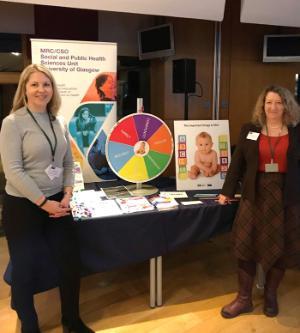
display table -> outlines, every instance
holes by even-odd
[[[126,214],[113,217],[106,217],[75,222],[79,238],[82,263],[82,275],[105,271],[150,259],[150,306],[161,305],[161,256],[181,247],[208,239],[218,234],[230,231],[237,207],[237,202],[223,207],[212,200],[207,200],[201,205],[185,206],[179,204],[179,208],[166,211],[150,211],[139,213]],[[41,257],[39,276],[36,281],[36,292],[44,291],[57,286],[58,274],[47,247],[40,248]],[[5,274],[6,282],[10,283],[11,268],[9,264]],[[174,190],[174,184],[170,186],[163,186],[164,190]]]

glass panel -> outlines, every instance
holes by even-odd
[[[0,85],[0,118],[1,124],[4,117],[9,114],[11,108],[13,97],[17,88],[17,84],[4,84]],[[2,207],[2,201],[4,192],[5,184],[5,178],[2,167],[1,160],[0,161],[0,237],[3,233],[3,232],[1,224],[2,213],[1,215]]]
[[[17,34],[0,33],[0,72],[18,72],[22,71],[23,67],[22,44],[21,35]]]
[[[0,73],[11,72],[21,72],[23,68],[22,42],[22,38],[20,34],[0,33]],[[15,84],[0,84],[0,122],[2,123],[3,118],[10,112],[11,107],[13,98],[17,85]],[[5,179],[3,171],[1,161],[0,164],[0,236],[4,233],[1,225],[1,221],[2,201],[4,192],[5,184]]]

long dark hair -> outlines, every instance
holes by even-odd
[[[109,76],[110,75],[104,74],[100,74],[100,75],[96,77],[96,80],[95,85],[99,96],[101,100],[102,99],[106,97],[105,94],[101,88],[102,86],[107,80]]]

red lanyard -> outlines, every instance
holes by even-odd
[[[279,133],[279,136],[278,136],[276,141],[274,145],[275,146],[272,146],[271,139],[268,132],[268,127],[266,124],[266,129],[268,140],[271,156],[271,162],[272,164],[274,162],[274,158],[275,150],[281,139],[281,136],[280,135],[282,131],[283,125]]]

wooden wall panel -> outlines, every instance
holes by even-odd
[[[300,29],[295,28],[281,27],[240,23],[240,6],[238,0],[227,1],[224,20],[221,24],[221,38],[222,42],[221,57],[221,78],[219,114],[221,119],[229,119],[231,138],[231,143],[236,144],[242,124],[251,120],[252,111],[258,95],[266,85],[275,84],[285,86],[293,92],[295,87],[295,74],[300,72],[300,63],[262,63],[263,40],[264,34],[279,34],[300,33]],[[183,119],[184,111],[184,94],[172,94],[172,59],[193,58],[197,61],[196,79],[202,84],[204,93],[202,98],[191,97],[189,101],[189,119],[211,119],[213,72],[214,38],[215,23],[201,20],[183,19],[172,18],[174,27],[176,55],[165,60],[156,60],[151,62],[151,112],[164,119],[173,132],[173,120]],[[171,175],[176,175],[173,162],[164,174]]]
[[[229,20],[224,20],[225,29],[229,30],[230,39],[223,40],[223,48],[230,48],[230,56],[227,65],[230,73],[226,75],[231,79],[224,81],[226,77],[221,77],[222,82],[229,90],[228,111],[228,115],[230,123],[231,139],[231,143],[235,144],[237,141],[241,125],[250,120],[252,115],[252,111],[259,93],[266,86],[270,84],[276,84],[281,85],[289,89],[293,92],[295,87],[295,74],[300,72],[300,63],[262,63],[263,43],[263,38],[265,34],[277,34],[300,33],[300,29],[262,25],[240,23],[240,9],[235,0],[231,0],[226,10],[225,15],[231,16]],[[224,45],[224,43],[230,43],[230,45]]]
[[[98,12],[93,10],[88,10],[53,6],[35,5],[35,38],[63,39],[70,40],[79,40],[98,41]]]
[[[229,5],[227,0],[226,2],[225,11],[226,15],[221,23],[221,57],[220,90],[219,113],[219,119],[228,119],[229,115],[229,99],[230,91],[231,69],[231,37],[231,28],[232,12]]]
[[[229,119],[231,132],[231,143],[236,143],[241,124],[250,120],[253,107],[259,92],[268,84],[276,83],[284,86],[293,91],[295,84],[295,74],[300,72],[300,63],[262,63],[263,36],[267,34],[300,33],[300,29],[274,26],[240,23],[240,0],[227,0],[224,19],[221,24],[222,38],[221,63],[220,119]],[[165,22],[172,22],[174,27],[176,55],[168,58],[151,60],[151,107],[149,111],[165,120],[172,129],[174,120],[184,119],[184,94],[172,94],[172,67],[174,59],[189,58],[196,59],[196,78],[203,88],[203,94],[201,98],[189,97],[189,119],[212,119],[212,111],[214,40],[215,22],[202,20],[191,19],[154,17],[159,25]],[[36,6],[35,13],[36,38],[48,38],[94,40],[98,40],[98,13],[94,11],[44,6]],[[114,31],[123,30],[122,21],[116,17]]]
[[[151,103],[151,108],[153,113],[163,117],[166,120],[180,120],[184,118],[184,94],[173,94],[172,89],[172,83],[173,61],[175,59],[189,58],[196,59],[196,79],[202,86],[204,95],[200,98],[193,96],[189,96],[189,119],[211,119],[212,86],[213,58],[214,23],[209,21],[186,19],[179,19],[171,18],[169,21],[173,22],[175,41],[176,55],[163,60],[154,60],[151,64],[152,69],[151,82],[151,94],[152,98]],[[200,89],[196,85],[196,93],[200,94]],[[159,100],[158,97],[163,95],[163,100]],[[157,72],[162,71],[162,78]],[[163,110],[160,109],[163,104]]]
[[[287,63],[265,64],[257,62],[245,61],[232,61],[231,73],[229,117],[231,132],[231,138],[233,143],[236,143],[241,125],[251,119],[253,109],[257,98],[262,89],[266,86],[272,84],[277,84],[285,87],[289,89],[293,92],[295,83],[295,73],[297,67],[295,64]],[[298,66],[298,73],[299,71],[299,64]]]
[[[203,96],[200,98],[193,96],[189,96],[189,119],[211,119],[212,115],[213,60],[214,44],[214,22],[199,20],[170,18],[167,20],[173,23],[174,31],[176,55],[165,59],[157,59],[151,61],[151,113],[163,118],[173,133],[173,124],[174,120],[184,120],[184,94],[173,94],[172,88],[173,84],[172,80],[173,72],[173,60],[178,59],[189,58],[196,59],[196,80],[201,84],[203,91]],[[175,175],[175,164],[174,158],[165,172],[164,175]],[[196,94],[200,94],[200,89],[196,86]]]

